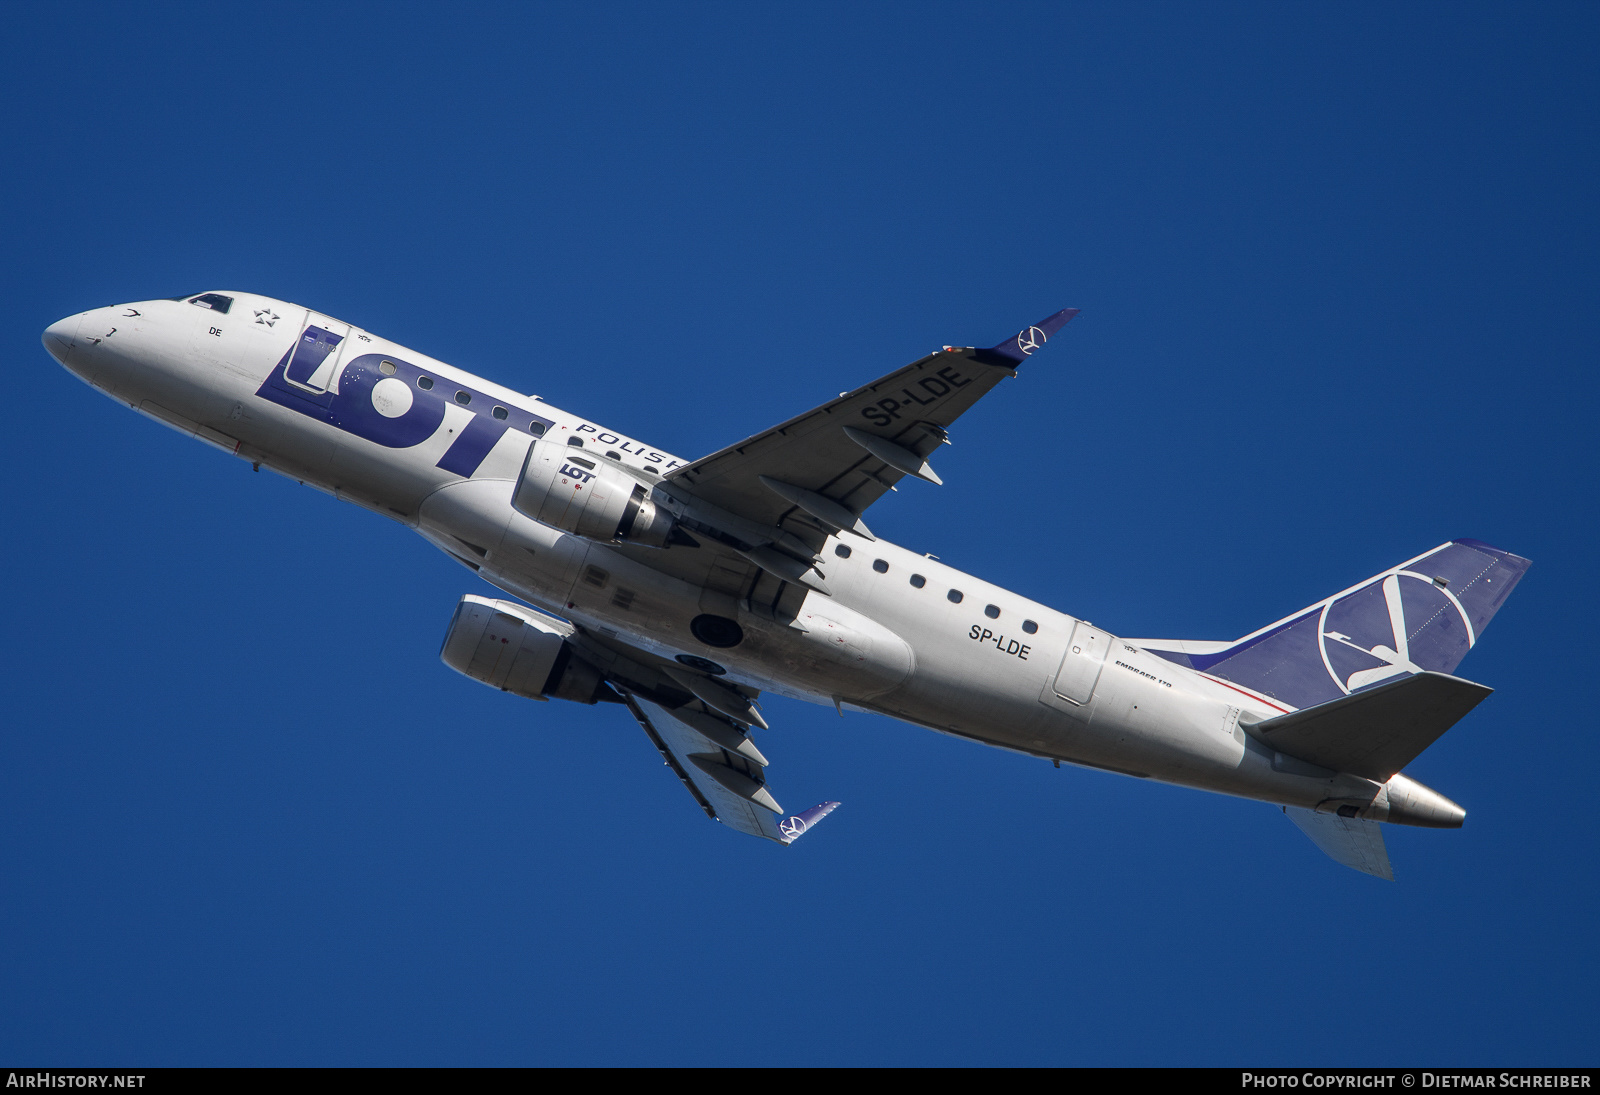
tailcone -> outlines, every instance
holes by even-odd
[[[1450,799],[1403,774],[1395,774],[1383,787],[1388,801],[1386,817],[1381,819],[1390,823],[1432,828],[1461,828],[1467,812]]]

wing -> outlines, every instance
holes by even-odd
[[[1304,832],[1320,850],[1340,864],[1385,880],[1394,881],[1379,822],[1357,818],[1347,818],[1297,807],[1283,807],[1284,812],[1292,822]]]
[[[788,845],[840,804],[827,801],[799,814],[786,815],[766,787],[765,761],[737,726],[693,705],[671,710],[642,696],[624,693],[629,709],[663,757],[666,765],[673,770],[707,815],[739,831]]]
[[[860,513],[908,473],[938,483],[926,457],[946,439],[945,428],[1078,313],[1068,308],[987,349],[944,349],[798,417],[672,472],[656,486],[655,497],[690,535],[682,540],[706,550],[660,549],[623,545],[612,548],[650,567],[706,590],[705,611],[732,615],[737,604],[784,621],[795,618],[808,589],[829,593],[818,555],[827,537],[847,528],[871,538]]]
[[[947,440],[946,428],[1078,313],[1076,309],[1061,310],[993,348],[946,348],[786,422],[672,472],[663,483],[670,491],[759,525],[782,528],[811,546],[847,527],[871,538],[859,515],[907,474],[939,483],[926,458]]]
[[[568,639],[600,671],[693,798],[709,816],[737,830],[788,845],[840,805],[830,800],[796,814],[786,814],[767,785],[767,760],[751,738],[751,730],[768,726],[755,705],[756,693],[752,689],[730,684],[617,640],[578,627]],[[518,604],[516,616],[531,611]]]

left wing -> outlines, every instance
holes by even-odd
[[[1065,308],[992,348],[945,348],[806,413],[670,473],[661,483],[670,493],[705,504],[753,524],[787,531],[815,547],[827,536],[847,527],[871,538],[859,515],[907,474],[939,483],[926,458],[948,439],[945,429],[1078,313]]]
[[[908,474],[939,482],[926,458],[946,440],[946,428],[1078,313],[1076,309],[1061,310],[995,347],[943,349],[811,411],[669,473],[653,489],[654,502],[671,513],[685,537],[674,542],[706,550],[661,549],[624,544],[612,548],[647,566],[698,586],[728,614],[738,602],[778,620],[793,620],[809,589],[829,594],[818,555],[827,538],[845,528],[872,539],[861,512]]]

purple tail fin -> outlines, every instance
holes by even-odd
[[[799,814],[786,817],[779,821],[778,826],[782,842],[786,845],[792,843],[840,805],[838,801],[828,801],[813,807]]]
[[[1311,707],[1407,674],[1425,671],[1452,673],[1531,565],[1528,560],[1475,540],[1456,539],[1233,643],[1172,643],[1169,650],[1158,640],[1147,641],[1146,648],[1169,660],[1237,684],[1296,708]]]

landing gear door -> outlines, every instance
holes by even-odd
[[[285,372],[285,378],[289,384],[306,391],[320,394],[334,389],[339,366],[347,351],[351,334],[349,325],[312,313],[307,313],[307,321]]]
[[[1092,696],[1109,649],[1110,637],[1105,631],[1081,620],[1076,625],[1069,641],[1053,686],[1055,694],[1080,705],[1087,705]]]

